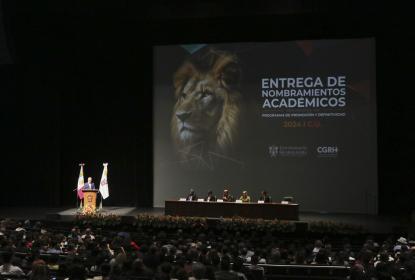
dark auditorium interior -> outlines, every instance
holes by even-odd
[[[410,83],[415,61],[415,37],[409,3],[377,1],[279,0],[237,1],[202,0],[188,1],[24,1],[0,0],[0,77],[2,140],[0,215],[0,279],[104,279],[237,279],[246,280],[269,279],[369,279],[415,279],[415,187],[412,182],[415,132],[415,105]],[[348,143],[347,155],[339,154],[313,158],[309,149],[307,157],[280,157],[281,145],[302,146],[302,138],[267,148],[266,171],[278,186],[280,167],[287,166],[287,174],[297,174],[290,168],[310,166],[310,170],[328,165],[342,175],[313,174],[312,179],[296,178],[292,180],[320,190],[328,184],[330,190],[315,193],[281,192],[268,188],[272,201],[252,192],[252,182],[261,180],[254,171],[226,166],[222,169],[201,171],[201,166],[181,166],[183,159],[177,159],[169,174],[162,173],[174,163],[160,162],[160,155],[174,144],[168,131],[159,134],[161,117],[156,112],[172,117],[172,108],[157,107],[160,88],[173,92],[173,73],[183,58],[189,59],[196,80],[204,73],[197,59],[226,56],[226,52],[206,50],[204,45],[249,50],[261,45],[265,51],[301,46],[320,46],[326,43],[327,51],[338,52],[343,43],[364,42],[364,49],[374,56],[353,60],[361,48],[341,50],[351,56],[339,59],[339,76],[343,64],[352,65],[351,70],[372,80],[370,109],[359,99],[347,109],[358,113],[346,121],[321,119],[321,124],[330,124],[318,130],[313,128],[284,128],[288,135],[310,135],[311,139],[324,139],[323,132],[341,144]],[[281,61],[281,65],[248,67],[256,57],[240,53],[245,62],[241,79],[256,78],[255,71],[276,75],[286,60],[301,61],[296,50],[268,61]],[[343,196],[342,207],[360,206],[364,211],[334,211],[337,203],[335,179],[361,183],[357,186],[347,186],[337,193],[351,194]],[[229,188],[235,198],[229,201],[216,190],[214,201],[199,198],[209,191],[205,179],[224,183],[212,187],[222,189]],[[323,54],[308,65],[308,71],[332,71],[337,63]],[[375,133],[350,129],[345,142],[335,135],[344,123],[351,127],[359,125],[360,117]],[[244,156],[252,156],[251,164],[260,168],[261,157],[247,145]],[[166,197],[175,191],[175,184],[194,189],[199,197],[178,191],[176,197]],[[216,77],[221,86],[234,93],[225,71]],[[229,169],[242,177],[227,180],[222,171]],[[189,95],[186,84],[173,110]],[[87,190],[84,185],[88,177],[94,178],[95,190]],[[374,72],[361,74],[361,67],[367,60]],[[191,178],[200,178],[200,183],[191,184],[181,174],[191,174]],[[366,181],[373,186],[374,195],[366,193]],[[168,85],[156,83],[166,77],[172,78]],[[262,144],[252,132],[247,138]],[[243,187],[249,190],[250,199],[242,195]],[[267,120],[256,131],[266,128],[272,120]],[[369,167],[364,161],[369,157],[374,163]],[[375,153],[360,154],[372,148]],[[354,200],[361,192],[367,195]],[[105,186],[110,195],[105,199]],[[248,104],[253,112],[256,104]],[[174,125],[167,118],[166,126]],[[173,55],[163,62],[169,52]],[[349,170],[361,169],[355,174]]]

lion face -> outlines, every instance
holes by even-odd
[[[192,142],[200,141],[208,135],[210,131],[215,128],[222,114],[223,106],[226,96],[226,92],[213,77],[206,75],[198,79],[194,78],[190,79],[184,86],[182,92],[180,93],[174,109],[173,121],[176,127],[178,140],[191,143]]]
[[[226,153],[234,140],[237,129],[240,109],[239,106],[241,95],[235,88],[235,83],[239,77],[239,70],[236,66],[236,58],[228,54],[211,50],[205,55],[186,62],[176,72],[174,81],[176,101],[173,112],[172,119],[172,135],[178,149],[186,155],[197,152],[199,156],[201,152],[217,152]]]

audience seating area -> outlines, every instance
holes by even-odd
[[[212,228],[195,224],[193,228],[178,228],[169,224],[146,226],[138,226],[133,229],[121,226],[117,229],[93,226],[87,223],[83,224],[66,223],[58,224],[48,224],[47,222],[2,220],[0,224],[0,279],[240,279],[244,280],[273,279],[415,279],[415,256],[413,242],[398,236],[350,236],[341,234],[325,234],[315,235],[271,232],[265,233],[252,227],[227,229]]]

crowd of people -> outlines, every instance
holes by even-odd
[[[333,265],[350,267],[350,279],[415,279],[415,244],[402,236],[398,239],[390,237],[378,242],[373,236],[362,240],[363,244],[357,245],[345,236],[340,236],[334,239],[323,236],[319,239],[281,237],[274,234],[259,233],[254,230],[244,230],[233,232],[223,230],[219,231],[212,229],[183,229],[139,228],[130,232],[126,228],[116,231],[106,231],[100,228],[80,227],[75,225],[67,226],[46,225],[40,222],[3,220],[0,224],[0,246],[1,258],[0,274],[24,277],[30,279],[50,279],[54,278],[69,279],[138,279],[261,279],[267,274],[262,264],[297,265]]]

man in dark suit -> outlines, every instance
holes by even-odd
[[[216,197],[213,195],[213,191],[211,190],[209,190],[206,199],[205,197],[205,201],[212,202],[212,201],[216,201]]]
[[[267,191],[263,190],[262,192],[259,200],[264,201],[264,203],[271,203],[272,201],[272,199],[270,195],[268,195]]]
[[[93,182],[92,183],[92,178],[90,177],[88,177],[88,180],[86,184],[85,182],[83,189],[86,190],[91,190],[95,189],[95,186]]]
[[[187,201],[196,201],[198,199],[193,189],[190,189],[190,191],[187,197],[186,198]]]

